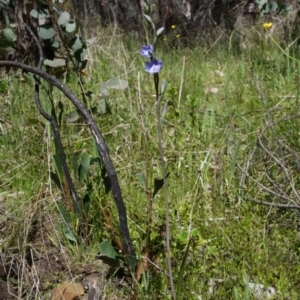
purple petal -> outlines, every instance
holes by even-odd
[[[151,62],[146,62],[145,65],[145,71],[149,72],[150,74],[154,74],[159,72],[161,70],[163,63],[162,61],[158,61],[157,58],[154,57]]]
[[[154,50],[153,46],[149,44],[150,45],[146,45],[142,46],[141,51],[140,49],[140,54],[144,57],[151,57],[153,54]]]

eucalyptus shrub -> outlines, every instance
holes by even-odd
[[[256,0],[253,2],[257,5],[257,9],[263,14],[266,14],[281,15],[288,12],[292,11],[295,7],[294,8],[293,4],[288,1],[280,0],[275,1],[265,0]],[[297,3],[300,3],[300,0],[297,0]]]
[[[3,30],[0,40],[1,53],[6,55],[6,60],[0,60],[0,67],[20,69],[24,72],[33,74],[35,82],[34,95],[36,106],[39,112],[51,125],[56,151],[53,157],[57,172],[50,175],[52,179],[61,189],[66,186],[65,198],[68,209],[65,209],[64,205],[57,205],[67,226],[62,225],[61,232],[72,242],[77,242],[82,236],[82,243],[86,242],[90,232],[89,227],[90,223],[89,210],[90,201],[92,189],[89,181],[91,164],[97,164],[103,177],[104,184],[106,183],[106,193],[111,189],[118,212],[119,220],[119,229],[120,239],[116,233],[112,236],[124,256],[124,259],[131,271],[134,271],[136,263],[135,252],[130,236],[127,221],[127,214],[116,172],[109,155],[109,151],[99,128],[86,105],[79,100],[61,81],[44,70],[43,66],[54,69],[58,68],[67,71],[68,67],[68,60],[72,61],[75,71],[82,71],[87,66],[87,47],[96,39],[84,40],[78,33],[78,26],[76,22],[71,16],[68,5],[69,1],[42,1],[35,0],[25,4],[21,1],[0,0],[0,18]],[[94,158],[84,152],[79,156],[75,154],[73,158],[74,171],[80,184],[87,186],[87,193],[82,195],[78,194],[69,170],[60,136],[61,121],[55,110],[60,109],[59,115],[64,114],[64,105],[60,101],[57,107],[53,100],[52,87],[56,87],[75,105],[75,110],[66,116],[69,122],[75,122],[81,116],[86,122],[94,139]],[[129,85],[127,81],[116,78],[100,84],[101,98],[99,102],[109,95],[109,89],[124,89]],[[43,107],[39,93],[40,86],[44,79],[51,86],[49,90],[43,85],[46,90],[51,107],[51,112],[47,112]],[[109,242],[105,241],[99,245],[100,252],[111,258],[116,258],[117,254]],[[29,66],[27,57],[37,61],[37,67]],[[93,92],[85,93],[81,83],[80,88],[85,96]],[[25,63],[18,62],[26,58]],[[72,207],[68,206],[69,199]],[[74,222],[72,217],[74,212]]]
[[[23,1],[4,0],[0,0],[0,18],[2,30],[2,35],[0,39],[0,54],[10,54],[8,58],[11,60],[27,57],[38,58],[38,54],[34,45],[31,41],[31,39],[23,24],[27,24],[39,38],[45,55],[44,65],[53,68],[60,68],[67,69],[69,60],[71,60],[76,70],[83,70],[87,64],[86,53],[87,55],[87,47],[95,41],[95,38],[86,40],[79,35],[77,22],[72,16],[69,5],[69,1],[60,0],[56,1],[33,0],[23,5],[19,3]]]

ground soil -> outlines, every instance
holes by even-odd
[[[89,262],[79,263],[72,258],[63,244],[54,242],[56,221],[47,214],[41,214],[40,212],[31,214],[29,222],[23,222],[23,224],[17,224],[15,220],[11,220],[7,219],[3,222],[3,214],[0,223],[5,228],[4,232],[0,230],[0,264],[0,300],[31,299],[51,299],[51,298],[56,287],[65,282],[77,282],[82,284],[85,290],[85,294],[79,299],[101,299],[100,294],[105,293],[107,299],[131,299],[130,292],[126,295],[124,295],[124,285],[130,291],[130,285],[123,272],[115,272],[115,266],[107,263],[103,257],[97,256]],[[24,235],[24,223],[27,223],[27,227],[26,238]],[[98,295],[88,295],[95,292],[95,290],[99,291]],[[113,272],[121,276],[111,276]]]

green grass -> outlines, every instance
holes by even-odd
[[[162,105],[169,103],[163,126],[163,143],[167,168],[169,188],[171,229],[171,249],[175,286],[182,285],[179,299],[254,299],[247,289],[247,282],[259,283],[277,288],[277,299],[296,299],[299,288],[299,240],[296,228],[297,215],[294,211],[259,205],[243,198],[255,198],[271,202],[280,200],[264,190],[256,183],[269,184],[265,176],[266,171],[270,171],[275,184],[269,187],[276,191],[277,183],[292,198],[297,200],[284,176],[282,169],[261,149],[250,162],[248,173],[258,181],[247,178],[238,166],[245,169],[251,153],[258,142],[257,135],[263,132],[269,148],[277,154],[276,136],[283,140],[286,166],[295,187],[299,191],[297,156],[299,151],[298,116],[299,63],[286,58],[277,47],[266,47],[263,40],[258,39],[256,44],[235,54],[233,45],[218,45],[212,49],[200,47],[189,49],[180,46],[174,50],[160,41],[156,55],[165,62],[160,77],[168,82]],[[147,248],[147,212],[148,200],[136,174],[148,172],[148,186],[152,188],[154,178],[161,178],[157,134],[156,111],[153,78],[143,70],[143,60],[138,54],[140,44],[122,37],[105,38],[105,31],[98,44],[90,49],[90,78],[84,85],[85,91],[91,91],[96,95],[100,95],[100,83],[116,76],[129,81],[129,88],[123,91],[112,91],[108,100],[111,114],[93,113],[109,147],[112,159],[117,171],[127,208],[130,230],[138,256],[144,256]],[[3,252],[17,248],[20,254],[28,237],[28,219],[33,219],[32,211],[59,217],[54,200],[64,204],[64,197],[50,179],[49,171],[55,171],[53,158],[55,147],[47,124],[38,114],[34,104],[32,86],[20,82],[19,76],[9,76],[1,81],[0,196],[7,212],[21,220],[21,224],[12,223],[10,235],[18,236],[2,246]],[[112,195],[106,194],[100,181],[97,166],[91,172],[92,193],[86,185],[74,180],[81,195],[88,192],[91,198],[89,215],[92,225],[87,248],[80,244],[70,244],[59,229],[53,229],[52,239],[59,248],[64,244],[75,263],[82,264],[93,259],[98,250],[98,243],[112,237],[100,208],[104,208],[114,227],[118,227],[116,210]],[[139,287],[139,299],[170,299],[164,243],[165,211],[163,192],[154,198],[151,246],[156,252],[155,263],[161,270],[152,268]],[[87,127],[80,120],[75,123],[63,123],[61,133],[71,170],[73,154],[84,152],[93,155],[93,141]],[[62,101],[66,113],[74,109],[59,92],[53,90],[54,102]],[[72,76],[65,82],[80,99],[81,90]],[[87,104],[91,107],[98,101],[97,96]],[[270,114],[275,125],[270,129]],[[216,93],[209,92],[209,88],[218,88]],[[241,192],[241,181],[244,177],[244,188]],[[48,108],[45,95],[42,99]]]

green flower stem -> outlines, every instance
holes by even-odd
[[[269,36],[275,45],[280,49],[283,54],[289,58],[298,62],[299,62],[299,59],[297,59],[289,55],[277,42],[272,36],[271,34],[270,36]]]

